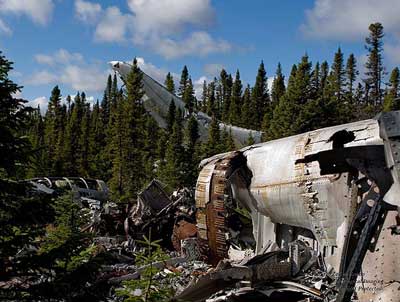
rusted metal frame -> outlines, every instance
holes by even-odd
[[[382,197],[392,182],[391,175],[385,171],[384,152],[384,146],[380,145],[373,145],[371,146],[340,148],[333,150],[324,151],[306,156],[302,159],[296,161],[296,163],[306,163],[314,161],[318,161],[320,166],[320,174],[323,175],[335,173],[351,172],[355,172],[359,171],[366,174],[367,178],[376,182],[371,185],[368,193],[363,199],[362,203],[352,224],[348,231],[347,239],[343,251],[340,272],[337,282],[338,295],[336,301],[341,302],[350,301],[358,275],[359,275],[366,252],[371,246],[372,239],[378,234],[386,216],[386,211],[385,204]],[[368,165],[372,165],[375,169],[369,170]],[[373,205],[367,204],[373,201]]]
[[[222,259],[227,258],[228,254],[227,255],[226,228],[226,209],[225,204],[230,196],[230,183],[229,178],[234,171],[237,165],[241,165],[235,160],[241,153],[237,152],[233,152],[215,163],[214,171],[213,171],[210,183],[210,200],[205,209],[205,218],[207,234],[207,239],[210,251],[210,261],[212,264],[216,264]]]
[[[224,203],[225,199],[226,183],[225,173],[227,168],[225,164],[229,164],[229,160],[225,159],[220,163],[216,164],[211,183],[211,194],[210,203],[206,207],[207,235],[210,248],[210,259],[212,263],[216,264],[218,261],[227,257],[227,253],[225,233],[226,233],[225,224],[225,208]]]
[[[369,193],[363,201],[363,202],[367,203],[368,200],[373,200],[374,204],[369,213],[368,217],[365,221],[359,238],[358,238],[356,246],[352,253],[350,261],[342,260],[342,263],[348,263],[339,276],[337,283],[337,288],[340,289],[336,298],[336,302],[343,302],[350,301],[354,291],[354,287],[358,276],[360,272],[365,255],[371,243],[371,241],[377,231],[379,226],[383,223],[382,218],[385,217],[385,210],[384,203],[380,194],[374,191],[372,187]],[[349,247],[351,240],[355,240],[354,236],[349,236],[346,245],[347,249],[346,252],[350,252]],[[351,235],[354,230],[353,227],[348,230]]]

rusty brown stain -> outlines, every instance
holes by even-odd
[[[260,185],[256,186],[252,185],[251,188],[254,189],[259,189],[277,187],[289,185],[296,185],[296,187],[299,183],[299,181],[297,180],[290,180],[288,181],[276,182],[264,185]],[[308,181],[312,181],[312,182],[324,180],[331,180],[332,176],[333,175],[323,175],[325,176],[306,177],[305,176],[301,183]],[[336,178],[336,174],[334,174],[335,176]]]

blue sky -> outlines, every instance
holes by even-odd
[[[364,40],[371,22],[382,22],[386,32],[384,61],[389,71],[400,64],[400,0],[284,0],[278,1],[256,0],[251,1],[235,0],[120,0],[116,1],[76,0],[0,0],[0,50],[15,63],[12,79],[23,86],[22,97],[45,109],[51,89],[58,83],[64,96],[84,90],[91,100],[101,99],[107,75],[110,71],[107,62],[113,60],[130,60],[137,56],[142,69],[160,81],[169,70],[178,78],[182,67],[186,64],[199,93],[204,79],[211,80],[223,67],[233,74],[238,67],[243,81],[253,84],[260,60],[264,60],[268,76],[272,80],[278,61],[282,64],[285,74],[289,73],[292,64],[297,63],[304,53],[308,54],[312,62],[332,59],[334,53],[340,45],[346,57],[352,52],[356,55],[361,74],[365,60]]]

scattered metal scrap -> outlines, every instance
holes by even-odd
[[[153,239],[162,239],[161,244],[171,255],[170,260],[152,264],[160,269],[157,279],[176,270],[181,274],[172,282],[177,293],[173,300],[218,302],[223,301],[338,301],[399,301],[400,259],[397,254],[400,248],[400,197],[400,112],[382,113],[374,119],[336,126],[247,147],[238,151],[217,155],[202,162],[195,193],[185,188],[169,196],[161,182],[154,180],[138,196],[138,201],[134,206],[114,204],[103,199],[84,195],[91,189],[87,180],[85,186],[72,186],[70,179],[62,179],[79,194],[79,201],[90,210],[91,224],[85,227],[96,235],[96,243],[119,257],[119,263],[103,267],[103,279],[114,286],[124,280],[138,278],[144,268],[135,266],[131,254],[141,248],[136,241],[151,232]],[[56,179],[33,180],[38,190],[50,192],[61,185]],[[100,193],[107,190],[100,186]]]
[[[213,289],[213,296],[208,301],[240,301],[251,298],[268,301],[275,301],[277,292],[281,293],[289,291],[301,292],[301,296],[291,297],[277,295],[287,301],[358,301],[398,301],[400,290],[393,290],[392,281],[400,279],[400,261],[396,252],[400,247],[399,232],[400,178],[400,111],[380,114],[374,119],[336,126],[247,147],[241,150],[212,157],[203,161],[196,189],[197,224],[200,239],[209,245],[208,259],[214,263],[226,257],[232,249],[234,238],[247,238],[238,245],[251,244],[248,228],[240,227],[233,232],[229,221],[238,217],[231,205],[251,217],[254,244],[256,257],[286,252],[308,258],[308,263],[293,260],[297,257],[291,256],[285,260],[251,266],[236,266],[209,276],[196,286],[212,288],[211,284],[220,284]],[[184,293],[198,301],[206,301],[204,291],[194,287]],[[303,246],[297,242],[303,242],[309,255],[293,252]],[[258,275],[253,272],[261,269],[262,273]],[[195,295],[203,292],[203,296]]]

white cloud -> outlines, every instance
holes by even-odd
[[[385,47],[385,51],[389,60],[393,63],[396,64],[400,64],[400,38],[398,41],[393,44],[386,44]]]
[[[169,59],[192,55],[199,56],[205,56],[211,53],[224,53],[232,49],[231,45],[227,41],[220,39],[214,39],[211,35],[204,31],[197,31],[191,32],[184,29],[191,28],[205,28],[211,25],[215,19],[214,9],[212,8],[210,0],[191,0],[189,5],[187,1],[181,0],[128,0],[129,6],[134,15],[133,22],[133,40],[136,44],[148,47],[157,53]],[[179,34],[179,38],[175,37]]]
[[[197,99],[200,100],[202,99],[203,87],[204,82],[205,80],[208,84],[211,80],[205,76],[201,76],[201,77],[194,81],[193,85],[195,92],[195,94]]]
[[[95,32],[95,40],[103,42],[121,42],[126,39],[126,35],[131,18],[132,17],[128,15],[122,14],[118,7],[114,6],[107,8],[100,22],[97,24]]]
[[[157,67],[151,63],[147,62],[145,62],[144,58],[140,57],[137,57],[137,63],[141,70],[143,71],[154,79],[163,84],[165,80],[165,78],[168,72],[166,69]],[[173,77],[175,82],[178,83],[179,81],[179,75],[176,73],[170,73]]]
[[[22,76],[22,73],[13,69],[13,70],[10,71],[9,74],[12,78],[13,77],[18,78]]]
[[[274,79],[274,77],[268,77],[267,80],[267,86],[269,90],[269,92],[271,92],[272,86]]]
[[[41,71],[36,72],[26,80],[27,85],[28,84],[35,85],[44,85],[54,83],[56,82],[58,78],[57,75],[47,70],[43,70]]]
[[[12,31],[4,21],[0,19],[0,34],[11,35],[12,33]]]
[[[150,37],[167,35],[179,32],[188,25],[193,25],[203,27],[210,25],[214,22],[215,14],[210,2],[210,0],[191,0],[190,4],[184,0],[128,0],[129,7],[135,16],[134,22],[135,26],[135,35],[137,40],[146,39]]]
[[[87,66],[67,65],[63,70],[59,78],[60,82],[68,85],[74,89],[79,91],[92,92],[99,92],[103,90],[106,82],[107,74],[106,72],[101,70],[95,66]]]
[[[40,106],[40,110],[42,115],[44,115],[47,109],[48,105],[48,101],[47,97],[44,96],[38,97],[30,101],[25,105],[34,108],[38,108],[36,107]]]
[[[206,64],[203,68],[204,72],[208,75],[211,76],[218,76],[220,74],[221,70],[225,68],[222,64],[214,63],[210,63],[212,64]]]
[[[365,36],[368,32],[368,27],[370,23],[377,22],[381,22],[385,28],[385,32],[400,32],[400,0],[354,0],[350,1],[346,0],[315,0],[314,7],[310,10],[306,10],[306,21],[301,27],[302,32],[308,37],[319,38],[348,39],[358,39]]]
[[[45,69],[37,72],[24,81],[28,84],[35,85],[58,84],[63,84],[68,86],[75,90],[89,92],[101,92],[104,88],[106,80],[108,74],[107,70],[98,64],[92,64],[84,61],[84,59],[82,55],[78,53],[71,53],[64,49],[60,49],[51,55],[40,54],[35,56],[35,59],[42,64],[48,65],[49,69]]]
[[[36,23],[43,25],[47,24],[51,18],[54,7],[54,4],[52,0],[0,0],[0,13],[4,14],[8,13],[12,13],[18,15],[25,15],[29,17]]]
[[[185,39],[181,40],[176,40],[169,38],[164,38],[158,41],[152,46],[154,51],[164,56],[165,58],[170,59],[191,55],[204,56],[213,53],[226,53],[230,51],[233,47],[226,41],[221,39],[217,40],[213,39],[207,32],[201,31],[193,32],[190,36]]]
[[[365,67],[366,62],[368,61],[368,57],[367,54],[361,54],[363,55],[359,55],[356,60],[357,64],[357,68],[359,72],[360,77],[358,77],[360,81],[365,75],[365,73],[367,70]]]
[[[93,23],[98,20],[98,19],[102,12],[102,8],[100,4],[86,1],[82,0],[76,0],[75,3],[75,13],[77,18],[82,21],[89,23]]]
[[[233,48],[228,42],[222,39],[216,39],[204,30],[215,22],[215,13],[210,0],[191,0],[190,2],[183,0],[127,0],[130,13],[124,13],[116,6],[112,6],[102,9],[99,3],[75,0],[75,12],[78,18],[84,22],[95,24],[94,40],[98,42],[125,42],[129,39],[136,45],[153,51],[169,59],[192,55],[199,56],[205,56],[212,53],[224,53],[229,51]]]
[[[64,49],[60,49],[53,54],[54,55],[39,54],[35,55],[35,59],[38,63],[52,66],[53,65],[57,64],[78,63],[83,61],[83,57],[81,54],[77,53],[71,53]]]

